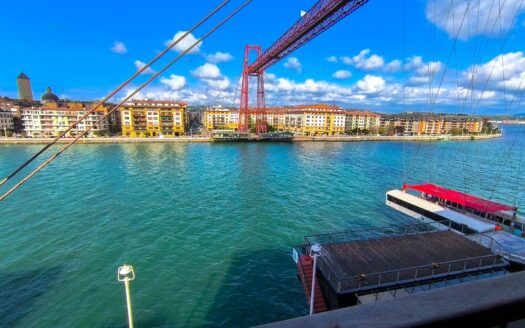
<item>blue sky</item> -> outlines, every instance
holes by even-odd
[[[269,105],[287,105],[305,103],[332,103],[348,108],[358,108],[382,111],[444,111],[469,114],[492,113],[512,114],[521,111],[521,98],[525,83],[525,16],[519,0],[498,1],[494,0],[406,0],[400,1],[370,0],[366,5],[267,71],[266,78],[267,101]],[[180,31],[185,31],[221,1],[132,1],[122,2],[94,0],[87,2],[53,1],[25,3],[13,0],[3,0],[3,7],[9,14],[0,19],[0,35],[3,45],[0,55],[0,96],[17,97],[16,77],[22,70],[31,78],[35,96],[39,98],[49,85],[59,96],[81,100],[101,98],[133,73],[141,63],[149,61]],[[166,98],[187,101],[191,104],[238,106],[238,82],[241,73],[244,44],[260,44],[266,49],[299,18],[301,10],[307,10],[316,2],[312,0],[254,0],[248,7],[203,43],[197,53],[186,56],[139,96],[151,98]],[[197,38],[242,1],[233,0],[220,14],[193,34]],[[178,54],[174,51],[152,69],[157,69]],[[149,77],[144,74],[134,85]],[[503,2],[501,11],[496,7]]]

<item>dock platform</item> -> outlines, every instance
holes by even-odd
[[[378,229],[309,236],[305,237],[306,244],[302,246],[302,254],[309,254],[310,245],[321,244],[321,252],[317,264],[317,274],[326,305],[330,309],[358,304],[358,295],[377,294],[383,291],[402,290],[406,287],[418,285],[446,285],[447,281],[467,276],[481,279],[489,272],[498,272],[507,268],[509,263],[502,252],[486,247],[451,230],[437,230],[437,224],[421,224],[408,227],[400,226]]]
[[[445,275],[459,274],[471,271],[476,271],[506,264],[499,255],[495,254],[490,250],[451,231],[437,231],[432,232],[389,237],[345,243],[339,243],[323,245],[323,251],[319,267],[324,276],[338,293],[345,293],[378,287],[435,278]]]

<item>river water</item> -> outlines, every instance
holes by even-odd
[[[486,141],[443,142],[369,142],[353,143],[315,142],[293,143],[78,145],[69,150],[54,163],[0,204],[0,327],[125,327],[126,323],[124,290],[116,275],[118,265],[133,264],[137,279],[131,283],[136,327],[244,327],[308,314],[305,299],[297,279],[290,247],[301,243],[304,235],[413,222],[384,205],[384,193],[403,184],[428,181],[525,208],[524,126],[505,126],[505,137]],[[0,177],[4,176],[41,147],[3,144],[0,148]]]

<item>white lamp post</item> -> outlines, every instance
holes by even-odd
[[[124,282],[125,288],[127,307],[129,328],[133,328],[133,323],[132,308],[130,291],[129,282],[135,279],[134,271],[132,266],[125,264],[119,268],[117,272],[118,281]]]
[[[321,253],[321,245],[317,244],[315,244],[311,246],[310,251],[310,256],[313,257],[313,263],[312,284],[311,288],[310,307],[310,314],[311,316],[314,312],[314,299],[315,293],[316,273],[316,266],[317,258]]]

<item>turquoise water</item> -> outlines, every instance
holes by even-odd
[[[307,310],[303,293],[297,281],[290,246],[301,243],[303,235],[364,227],[374,227],[411,221],[384,205],[384,193],[406,181],[410,183],[430,181],[525,208],[525,177],[523,159],[525,127],[505,126],[505,138],[486,141],[419,143],[373,143],[225,144],[77,145],[0,205],[0,327],[125,327],[126,321],[123,286],[115,280],[117,267],[125,262],[133,265],[137,276],[131,287],[137,327],[242,327],[305,315]],[[0,146],[0,176],[4,176],[37,150],[39,146],[5,146]]]

